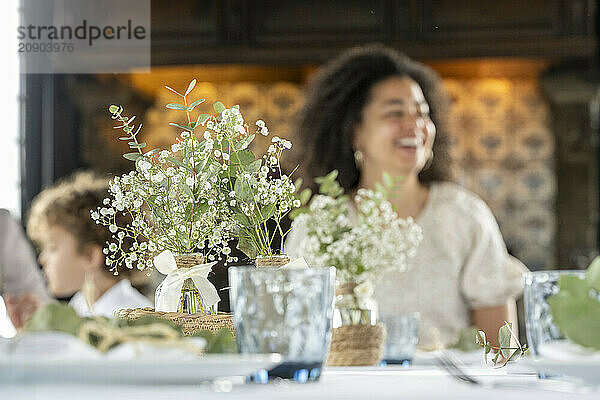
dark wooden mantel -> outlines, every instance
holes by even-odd
[[[372,0],[230,0],[180,1],[152,0],[152,61],[154,65],[232,63],[276,63],[280,64],[321,63],[348,47],[357,44],[376,41],[388,44],[418,59],[429,59],[473,57],[546,57],[550,58],[591,57],[596,53],[596,2],[588,0],[477,0]]]

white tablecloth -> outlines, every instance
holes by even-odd
[[[0,385],[0,399],[5,400],[108,400],[122,400],[133,399],[146,400],[231,399],[249,400],[278,399],[328,400],[339,399],[498,399],[503,400],[521,398],[529,400],[578,399],[600,399],[600,388],[591,389],[555,380],[538,380],[535,374],[517,373],[507,373],[507,369],[470,369],[471,373],[481,381],[491,384],[508,385],[512,387],[487,387],[462,383],[433,367],[402,368],[386,367],[382,368],[346,368],[326,369],[319,382],[303,384],[284,382],[264,384],[243,384],[240,379],[193,385],[103,385],[79,384],[50,384]]]

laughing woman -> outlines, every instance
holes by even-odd
[[[439,77],[428,68],[389,48],[373,45],[350,50],[319,70],[308,86],[306,102],[300,113],[296,136],[302,147],[298,161],[301,176],[308,182],[335,169],[339,170],[338,181],[347,193],[354,194],[358,188],[374,189],[384,173],[403,177],[402,189],[390,199],[401,217],[413,217],[423,230],[423,240],[408,272],[388,272],[376,286],[375,295],[382,316],[419,311],[421,316],[420,345],[423,349],[449,345],[456,340],[460,331],[472,325],[484,330],[492,342],[497,340],[497,331],[504,321],[515,321],[515,297],[522,291],[522,273],[527,269],[518,260],[509,255],[496,222],[489,208],[479,197],[451,181],[446,129],[447,101]],[[292,256],[304,236],[302,226],[294,226],[286,242],[286,252]]]

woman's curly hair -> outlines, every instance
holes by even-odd
[[[316,189],[314,178],[325,175],[335,168],[339,171],[338,182],[347,191],[353,189],[359,184],[360,172],[355,165],[353,143],[354,127],[361,121],[362,111],[368,100],[371,89],[375,84],[394,76],[409,77],[419,84],[430,107],[430,116],[436,127],[436,138],[433,146],[434,158],[430,167],[419,174],[419,179],[423,184],[451,179],[451,169],[448,145],[447,122],[448,100],[438,75],[429,68],[388,47],[378,44],[352,48],[321,68],[310,81],[306,89],[305,103],[299,113],[293,136],[297,139],[299,149],[294,154],[294,165],[299,165],[299,173],[309,187]]]

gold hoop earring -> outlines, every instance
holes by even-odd
[[[426,170],[430,168],[433,162],[434,154],[433,150],[430,150],[430,155],[427,160],[421,171],[421,172]]]
[[[356,167],[359,170],[361,170],[363,166],[364,158],[363,154],[361,151],[357,150],[354,153],[354,159]]]

